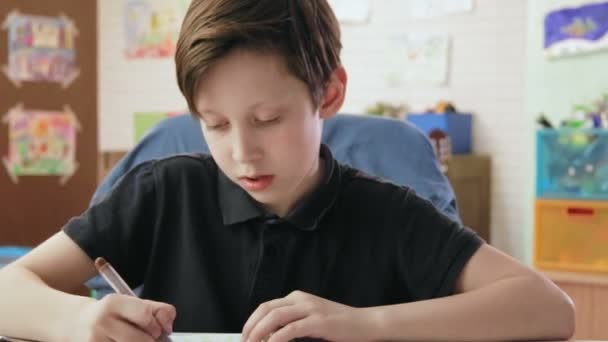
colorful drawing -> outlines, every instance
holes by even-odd
[[[387,49],[387,63],[389,70],[387,77],[387,82],[389,86],[398,86],[404,83],[443,85],[447,82],[450,37],[446,34],[414,33],[394,36],[389,38],[390,45]]]
[[[135,143],[139,142],[153,127],[161,121],[167,118],[179,115],[185,114],[185,111],[177,111],[173,112],[138,112],[134,114],[134,133]]]
[[[189,0],[126,0],[125,20],[126,38],[126,56],[129,58],[172,57],[175,52],[175,47],[183,18],[187,10]]]
[[[608,2],[602,2],[589,4],[574,8],[564,8],[552,11],[545,16],[544,25],[544,46],[546,57],[553,58],[581,54],[608,48]]]
[[[76,66],[75,39],[78,32],[72,21],[63,15],[56,17],[33,16],[21,14],[17,11],[12,11],[2,25],[2,30],[8,30],[8,65],[3,66],[3,71],[6,75],[16,86],[20,87],[22,81],[45,81],[59,83],[65,88],[69,86],[78,75],[79,71]]]
[[[13,181],[17,184],[19,176],[61,176],[60,183],[64,184],[73,174],[77,168],[77,163],[75,159],[76,139],[76,131],[81,128],[75,115],[67,105],[62,111],[25,110],[22,105],[17,105],[8,112],[3,119],[4,123],[8,124],[9,147],[8,156],[3,158],[4,164]]]

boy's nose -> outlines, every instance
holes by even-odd
[[[241,134],[237,133],[232,146],[232,157],[235,162],[244,163],[254,161],[260,158],[261,152],[259,148],[256,143],[255,139],[251,135]]]

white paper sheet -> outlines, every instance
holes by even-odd
[[[170,335],[171,342],[240,342],[241,338],[241,334],[231,334],[197,333],[174,333]],[[36,342],[29,340],[25,340],[0,336],[0,342],[6,341],[7,342]]]
[[[172,342],[241,342],[241,334],[230,334],[208,333],[173,333],[170,337]]]

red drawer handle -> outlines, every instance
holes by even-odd
[[[590,216],[594,215],[594,209],[592,208],[581,208],[569,207],[567,210],[568,215],[586,216]]]

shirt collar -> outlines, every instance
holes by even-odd
[[[324,161],[323,175],[320,183],[293,208],[284,219],[301,230],[313,230],[317,228],[318,224],[336,200],[340,183],[340,174],[338,165],[328,147],[322,143],[320,150],[320,156]],[[260,217],[274,217],[264,210],[247,192],[228,178],[222,171],[218,169],[218,196],[224,225],[230,225]]]
[[[264,216],[265,212],[253,198],[243,189],[232,181],[218,168],[218,198],[222,214],[223,222],[226,225],[231,225],[240,222],[246,221],[257,217]]]

